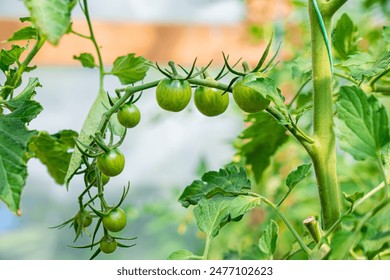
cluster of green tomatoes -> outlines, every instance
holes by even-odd
[[[192,93],[192,88],[189,82],[186,80],[172,78],[168,78],[160,81],[156,89],[156,98],[158,103],[161,108],[168,111],[177,112],[182,111],[189,104]],[[237,105],[244,111],[250,113],[258,112],[265,109],[271,103],[258,92],[245,84],[264,76],[260,73],[252,73],[239,78],[234,84],[232,89],[233,97]],[[228,92],[213,87],[199,86],[195,89],[194,96],[194,101],[197,108],[203,115],[210,117],[217,116],[225,112],[229,104],[229,97]],[[210,83],[217,82],[210,77],[206,77],[205,81]]]
[[[108,254],[113,253],[119,247],[131,247],[135,245],[121,244],[120,240],[131,240],[135,238],[124,238],[113,235],[125,228],[127,219],[126,214],[120,207],[128,193],[129,187],[125,187],[120,201],[114,206],[108,206],[104,196],[104,189],[110,178],[118,175],[123,171],[125,164],[125,157],[119,148],[125,138],[127,128],[133,128],[138,125],[141,119],[141,113],[135,104],[141,97],[142,93],[134,101],[134,94],[116,110],[117,121],[126,129],[118,142],[114,144],[114,132],[108,121],[106,126],[92,136],[89,146],[76,140],[76,145],[82,156],[84,169],[77,172],[77,174],[84,174],[85,190],[79,195],[79,212],[72,218],[57,227],[69,224],[74,227],[76,234],[75,241],[88,227],[92,225],[93,219],[97,219],[91,244],[74,248],[91,248],[98,247],[91,259],[95,257],[101,252]],[[182,68],[187,73],[186,77],[180,76],[177,71],[173,62],[168,63],[172,71],[161,69],[156,63],[156,68],[167,77],[161,80],[156,84],[156,99],[158,104],[162,109],[173,112],[180,112],[188,106],[192,96],[192,86],[196,86],[194,93],[194,102],[198,110],[207,117],[217,116],[225,112],[229,104],[229,92],[231,92],[236,103],[244,112],[253,113],[266,109],[271,104],[264,94],[250,84],[256,82],[256,80],[265,78],[264,73],[270,66],[275,56],[271,60],[265,67],[261,68],[268,53],[272,39],[255,69],[251,70],[247,64],[243,62],[244,72],[238,72],[230,67],[225,56],[225,65],[229,71],[224,73],[224,67],[214,80],[206,72],[207,67],[192,75],[195,66],[195,62],[189,72]],[[216,81],[230,72],[236,75],[227,86]],[[103,236],[95,243],[95,239],[100,228],[103,232]],[[110,106],[116,106],[114,100],[109,95]],[[101,209],[95,209],[95,204],[99,205]],[[122,98],[118,92],[118,100]],[[201,75],[201,79],[195,78]]]

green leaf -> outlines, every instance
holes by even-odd
[[[291,70],[292,78],[295,79],[299,79],[302,81],[304,81],[311,77],[312,73],[312,65],[311,60],[312,59],[300,56],[291,62],[286,63],[291,66]]]
[[[36,28],[29,26],[25,27],[24,27],[14,33],[7,41],[9,42],[13,41],[26,40],[36,39],[36,36],[37,32]]]
[[[380,252],[384,251],[384,249],[389,248],[390,248],[390,231],[385,231],[387,232],[379,232],[375,234],[376,235],[368,239],[363,240],[362,245],[366,254],[367,255],[369,259],[371,259]]]
[[[277,244],[278,238],[279,227],[275,221],[271,219],[267,225],[261,236],[259,240],[259,244],[258,245],[260,250],[268,256],[268,259],[272,259],[273,254],[275,253]]]
[[[29,81],[27,85],[22,92],[21,92],[15,97],[11,99],[6,102],[7,106],[13,110],[21,106],[27,101],[31,100],[35,95],[36,94],[35,89],[37,87],[41,87],[41,85],[39,82],[38,78],[29,78]]]
[[[373,76],[379,75],[386,71],[389,67],[390,63],[390,51],[383,52],[378,58],[374,58],[374,57],[367,53],[362,53],[358,52],[354,54],[349,56],[349,58],[341,65],[348,69],[352,77],[357,80],[360,81],[366,78],[375,77]]]
[[[345,231],[341,230],[343,231],[338,231],[335,233],[333,238],[331,242],[331,250],[328,256],[326,257],[330,260],[345,260],[348,255],[349,251],[356,245],[361,238],[362,236],[360,232],[350,231]]]
[[[143,80],[149,68],[150,61],[141,56],[135,58],[135,54],[131,53],[126,56],[119,57],[115,60],[114,65],[110,74],[117,76],[122,84],[125,85],[137,82]]]
[[[386,110],[380,102],[373,96],[368,96],[359,88],[355,86],[349,87],[345,86],[340,89],[338,101],[336,103],[337,113],[336,126],[341,148],[351,154],[356,160],[362,160],[369,158],[380,159],[380,151],[390,140],[389,134],[388,119]]]
[[[74,138],[77,138],[77,133],[71,130],[64,130],[54,135],[50,135],[46,132],[42,131],[37,135],[32,138],[29,145],[29,149],[34,155],[34,157],[38,158],[41,162],[47,166],[49,173],[58,184],[64,184],[65,175],[68,168],[69,163],[72,153],[68,151],[74,148],[75,142]]]
[[[78,137],[78,141],[87,145],[89,145],[91,141],[90,136],[95,134],[101,120],[101,117],[104,112],[106,112],[109,107],[109,103],[107,95],[104,90],[100,90],[97,96],[88,113]],[[68,187],[70,181],[74,174],[79,168],[82,161],[82,154],[78,149],[74,149],[68,168],[65,178],[65,182]]]
[[[168,260],[191,260],[194,255],[191,251],[183,249],[176,251],[171,254],[168,258]]]
[[[251,184],[247,177],[246,173],[244,168],[239,168],[232,164],[223,169],[218,170],[220,171],[211,171],[206,173],[202,176],[201,180],[196,180],[190,185],[186,187],[179,199],[179,201],[183,207],[187,207],[190,205],[196,205],[202,197],[210,196],[211,194],[222,193],[226,195],[236,195],[246,193],[251,188]]]
[[[98,93],[98,94],[88,113],[78,137],[78,141],[87,145],[91,144],[91,136],[95,135],[103,114],[111,107],[108,100],[107,94],[102,88]],[[66,173],[65,180],[66,185],[69,186],[70,181],[80,166],[82,161],[82,154],[78,149],[74,149],[68,168]],[[119,125],[116,118],[111,118],[110,121],[111,125],[115,128],[115,132],[119,135],[123,134],[125,128]]]
[[[70,24],[70,14],[73,7],[73,1],[67,0],[24,0],[24,2],[29,11],[30,11],[31,19],[34,25],[39,31],[40,34],[46,37],[51,44],[57,45],[60,39],[67,31]]]
[[[357,33],[358,28],[357,27],[345,12],[338,21],[332,35],[332,39],[334,48],[342,59],[347,59],[349,55],[354,54],[357,50],[357,45],[359,37],[358,32]]]
[[[352,204],[354,204],[357,200],[361,199],[364,195],[364,192],[355,192],[354,194],[350,195],[344,192],[343,191],[343,195],[346,200]]]
[[[390,26],[384,26],[383,29],[383,37],[386,42],[390,43]]]
[[[31,100],[26,100],[20,103],[18,107],[14,108],[12,112],[4,115],[0,115],[0,198],[12,212],[20,214],[20,199],[23,188],[26,182],[27,172],[27,147],[30,140],[37,132],[28,130],[26,124],[38,115],[42,109],[41,105],[35,101]],[[32,98],[34,90],[35,89],[31,88],[25,91],[24,97],[29,93]]]
[[[10,50],[1,49],[3,50],[0,51],[0,69],[4,72],[6,72],[9,68],[10,66],[19,61],[19,59],[25,48],[21,47],[17,45],[12,45]]]
[[[295,185],[304,180],[305,178],[309,173],[312,165],[309,163],[310,164],[305,164],[301,165],[295,170],[290,173],[287,177],[286,180],[286,184],[290,191],[291,190],[295,187]]]
[[[92,68],[96,67],[95,61],[93,55],[89,53],[83,53],[78,56],[76,56],[72,57],[76,60],[79,60],[81,62],[83,67]]]
[[[219,232],[222,227],[229,222],[234,221],[239,221],[246,212],[260,205],[261,200],[259,197],[243,196],[242,195],[235,197],[226,197],[219,195],[208,199],[204,197],[200,200],[198,204],[194,209],[194,213],[199,229],[205,233],[209,238],[213,238],[218,235]]]
[[[259,181],[264,171],[268,166],[271,158],[280,146],[286,142],[287,138],[284,127],[279,124],[274,118],[267,113],[261,111],[260,113],[250,114],[246,121],[252,124],[239,136],[242,141],[242,145],[238,147],[240,155],[246,159],[246,163],[250,165],[255,176],[256,181]]]
[[[279,91],[276,86],[274,80],[271,79],[266,77],[259,77],[259,78],[246,84],[245,85],[260,93],[266,98],[271,101],[275,104],[277,108],[284,108],[286,107],[284,103],[284,98]]]

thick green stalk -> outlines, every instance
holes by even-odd
[[[340,195],[336,169],[336,155],[335,136],[333,128],[333,112],[332,89],[332,75],[330,63],[324,38],[317,15],[315,11],[311,0],[309,0],[309,11],[311,30],[311,42],[314,96],[313,112],[314,142],[310,154],[313,164],[315,170],[322,212],[322,226],[325,230],[329,228],[340,218]],[[329,39],[330,37],[332,15],[326,15],[322,14],[324,26]]]

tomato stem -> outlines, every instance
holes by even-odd
[[[312,253],[311,249],[307,246],[301,237],[292,225],[284,214],[277,205],[276,205],[272,202],[266,198],[256,193],[249,193],[249,195],[253,196],[258,197],[265,203],[271,207],[279,216],[293,235],[299,244],[301,248],[306,254],[308,257]]]
[[[174,76],[172,77],[178,77],[179,75],[176,68],[174,63],[173,61],[169,61],[168,64],[172,70]]]
[[[90,39],[92,42],[95,48],[98,58],[99,63],[98,65],[99,69],[100,83],[100,87],[102,90],[103,86],[103,81],[104,75],[105,75],[103,62],[99,46],[98,46],[94,33],[92,25],[90,18],[88,6],[88,2],[87,0],[83,0],[84,6],[84,7],[83,11],[86,18],[90,34]]]
[[[317,14],[314,8],[311,0],[308,0],[311,31],[311,39],[313,79],[313,118],[314,138],[315,142],[308,151],[313,163],[317,181],[322,213],[322,228],[328,229],[339,219],[340,215],[341,201],[336,169],[336,145],[335,134],[333,128],[333,111],[332,88],[332,75],[328,52]],[[333,14],[325,13],[323,8],[324,2],[320,2],[319,6],[327,36],[330,37],[332,16]]]
[[[316,219],[312,216],[308,217],[310,218],[305,219],[303,223],[312,237],[315,243],[318,244],[321,239],[322,235],[323,235],[320,228],[318,223]]]
[[[211,238],[209,236],[208,234],[206,238],[204,252],[201,258],[202,260],[206,260],[208,259],[209,249],[210,251]]]

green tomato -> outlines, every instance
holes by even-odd
[[[100,244],[100,249],[103,253],[107,254],[111,254],[112,253],[116,250],[117,246],[117,241],[113,238],[110,236],[105,236],[101,239]]]
[[[224,91],[213,88],[198,86],[194,93],[194,98],[195,104],[198,110],[203,114],[210,117],[219,115],[223,113],[227,109],[229,102],[229,97],[228,93],[223,94]],[[208,79],[213,80],[207,77],[206,80]]]
[[[90,226],[92,223],[93,219],[91,215],[88,211],[83,211],[78,213],[74,221],[74,227],[77,233],[80,224],[82,224],[82,228],[86,228]]]
[[[90,184],[93,184],[93,186],[97,187],[97,183],[96,172],[94,171],[90,171],[92,172],[88,172],[86,175],[87,182]],[[101,179],[102,181],[102,185],[104,186],[109,182],[110,178],[110,177],[100,172]]]
[[[112,232],[116,232],[120,231],[125,227],[127,222],[127,218],[125,213],[121,208],[117,208],[109,211],[107,215],[103,217],[102,221],[103,223],[104,228]]]
[[[84,228],[89,227],[92,223],[93,220],[91,215],[88,213],[88,215],[84,216],[83,226]]]
[[[156,98],[158,103],[161,108],[168,111],[177,112],[182,111],[189,103],[191,98],[192,90],[190,85],[188,81],[184,80],[170,79],[162,79],[158,84],[156,90]]]
[[[237,105],[244,111],[248,113],[253,113],[261,111],[267,108],[270,103],[268,99],[264,98],[262,94],[254,89],[246,85],[248,83],[254,81],[258,78],[264,77],[264,75],[260,73],[251,73],[247,75],[238,79],[233,86],[233,97]]]
[[[123,104],[119,109],[117,113],[117,118],[120,124],[125,127],[128,128],[132,128],[134,127],[140,122],[141,116],[139,109],[133,104]]]
[[[119,151],[120,150],[116,148],[114,149],[113,149],[108,152],[101,155],[97,158],[97,165],[102,174],[111,177],[119,175],[123,170],[125,165],[125,158],[123,154]]]

